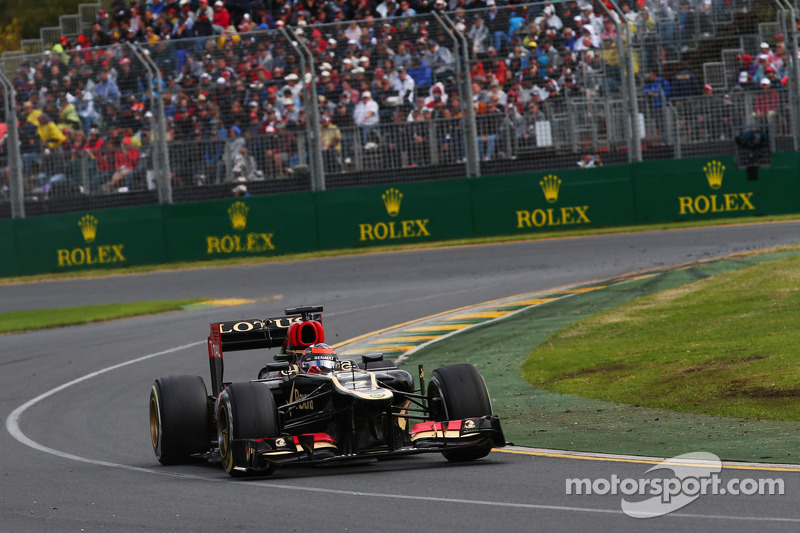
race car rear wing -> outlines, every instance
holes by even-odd
[[[223,352],[287,346],[287,340],[292,324],[301,323],[297,332],[298,339],[293,342],[302,346],[324,341],[321,325],[322,306],[306,306],[285,309],[286,316],[262,319],[252,319],[214,323],[210,324],[210,334],[208,338],[208,348],[210,361],[212,390],[215,397],[221,392],[223,387]],[[308,326],[304,328],[302,322],[308,322]]]

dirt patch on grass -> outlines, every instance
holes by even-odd
[[[635,365],[628,363],[617,363],[613,364],[588,368],[583,368],[560,376],[554,381],[572,379],[579,377],[601,373],[632,369]]]
[[[800,397],[800,386],[778,386],[772,385],[770,386],[756,385],[749,384],[746,380],[736,380],[731,382],[726,391],[726,397],[742,399],[760,399],[783,398],[796,398]]]
[[[725,360],[714,360],[703,363],[682,368],[672,371],[673,374],[685,375],[701,371],[725,369],[749,363],[749,362],[766,359],[766,356],[760,355],[762,356],[750,356],[737,359]]]

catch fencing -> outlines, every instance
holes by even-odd
[[[675,2],[601,3],[588,7],[576,2],[553,2],[451,11],[437,8],[426,14],[239,33],[227,31],[209,36],[58,51],[27,47],[25,53],[3,54],[0,71],[0,122],[7,124],[0,150],[0,218],[147,204],[209,200],[226,197],[308,191],[670,159],[735,154],[737,136],[753,126],[767,129],[772,151],[800,150],[800,71],[797,64],[797,9],[785,0],[733,0],[729,2],[698,2],[698,8]],[[74,33],[86,30],[70,19],[61,22]]]

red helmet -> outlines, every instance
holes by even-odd
[[[332,347],[324,343],[317,343],[308,347],[305,351],[300,362],[300,368],[302,372],[309,373],[328,373],[333,371],[337,366],[338,360]]]

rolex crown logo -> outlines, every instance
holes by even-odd
[[[244,202],[238,201],[232,204],[227,210],[233,229],[238,231],[246,229],[247,217],[249,211],[249,207]]]
[[[399,214],[401,202],[404,195],[394,188],[389,188],[382,196],[383,201],[389,216],[394,217]]]
[[[558,199],[559,189],[562,182],[557,176],[551,175],[547,175],[540,181],[540,185],[543,191],[545,198],[548,203],[555,203]]]
[[[703,167],[708,183],[711,189],[718,189],[721,187],[724,174],[726,168],[720,161],[712,161]]]
[[[83,237],[86,243],[91,243],[95,240],[97,231],[98,221],[94,216],[87,214],[80,219],[78,223]]]

